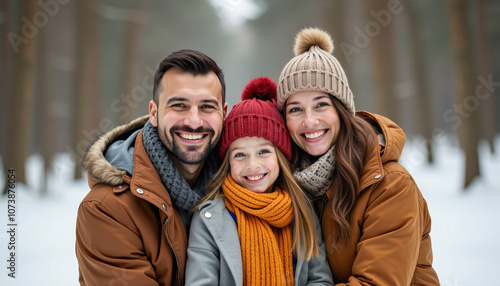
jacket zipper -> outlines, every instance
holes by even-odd
[[[168,215],[165,219],[164,225],[166,234],[167,240],[171,248],[175,258],[177,267],[177,277],[179,285],[183,285],[181,283],[180,273],[180,269],[178,257],[176,253],[172,243],[169,236],[168,231],[167,225],[168,219]]]
[[[321,206],[319,216],[319,220],[322,221],[322,217],[324,212],[325,206],[328,200],[328,196],[325,194],[324,194],[321,199]]]

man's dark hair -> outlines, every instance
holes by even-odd
[[[222,105],[225,103],[225,86],[224,75],[221,69],[217,65],[213,59],[198,51],[184,49],[172,53],[165,58],[159,65],[154,78],[153,99],[158,106],[159,89],[161,80],[165,72],[171,68],[177,68],[184,72],[190,73],[194,76],[201,75],[205,75],[212,71],[216,74],[221,84]]]

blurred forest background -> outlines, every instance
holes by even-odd
[[[70,154],[75,165],[75,180],[83,177],[80,161],[89,143],[102,133],[147,113],[149,102],[152,98],[153,76],[159,62],[173,51],[188,48],[202,51],[215,60],[226,74],[227,98],[230,107],[239,101],[242,88],[251,78],[267,75],[277,81],[282,68],[293,56],[294,37],[299,30],[306,27],[319,27],[328,31],[334,39],[334,54],[346,71],[358,110],[366,110],[389,116],[405,130],[408,140],[416,140],[423,157],[432,165],[433,147],[442,142],[442,137],[451,137],[463,149],[465,158],[464,189],[480,174],[478,145],[481,140],[488,142],[491,152],[495,152],[493,142],[500,129],[500,76],[500,1],[490,0],[404,0],[374,1],[352,0],[321,1],[275,0],[187,0],[181,1],[85,0],[0,0],[0,88],[1,96],[0,137],[1,159],[4,177],[8,168],[15,168],[18,182],[26,182],[25,163],[31,155],[41,156],[47,173],[54,172],[54,161],[58,154]],[[45,179],[36,185],[41,194],[48,193]]]

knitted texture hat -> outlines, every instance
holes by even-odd
[[[282,71],[279,79],[277,105],[279,110],[283,110],[286,101],[290,95],[300,91],[312,90],[323,91],[332,95],[339,99],[352,114],[356,113],[353,99],[353,95],[348,85],[348,81],[343,69],[338,61],[332,54],[334,48],[332,39],[329,34],[322,30],[315,28],[308,28],[300,31],[296,37],[294,51],[296,56],[289,61]]]
[[[271,142],[281,150],[289,161],[291,158],[291,144],[290,137],[282,117],[276,106],[276,95],[277,84],[272,80],[266,77],[260,77],[249,82],[244,89],[241,95],[242,101],[234,106],[226,118],[224,122],[220,143],[220,155],[223,159],[225,154],[231,143],[240,138],[245,137],[258,137],[263,138]]]

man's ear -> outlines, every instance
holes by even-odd
[[[223,110],[223,120],[225,120],[227,113],[228,104],[227,101],[224,105]]]
[[[158,118],[158,109],[156,103],[153,101],[155,100],[151,100],[149,104],[149,119],[151,123],[154,127],[157,127]]]

